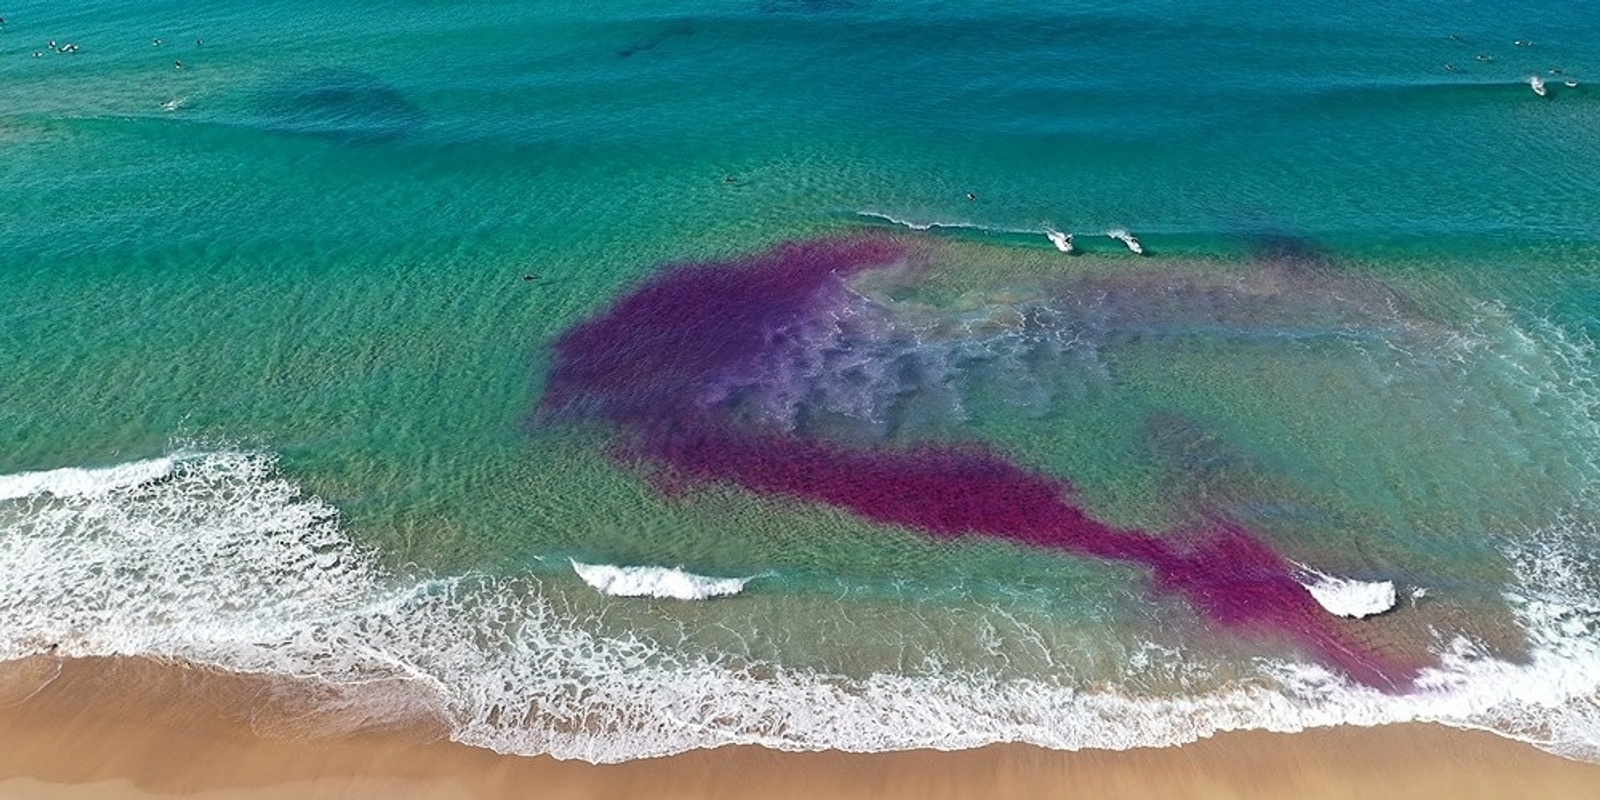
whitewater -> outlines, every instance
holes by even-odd
[[[718,578],[690,573],[679,567],[671,568],[648,566],[627,567],[603,564],[588,564],[569,559],[574,571],[585,583],[603,594],[620,597],[649,597],[684,600],[695,600],[739,594],[753,577],[737,578]]]
[[[0,507],[0,660],[52,651],[59,657],[124,656],[170,659],[245,673],[291,677],[340,694],[365,722],[425,712],[446,720],[454,740],[499,751],[605,763],[738,743],[788,750],[962,749],[995,742],[1028,742],[1055,749],[1164,747],[1239,728],[1286,731],[1333,725],[1373,725],[1418,720],[1493,731],[1572,758],[1600,761],[1600,582],[1582,555],[1600,535],[1595,526],[1577,521],[1508,538],[1504,553],[1514,578],[1503,595],[1532,647],[1526,664],[1500,661],[1466,639],[1441,637],[1433,645],[1440,666],[1426,670],[1410,694],[1390,695],[1360,687],[1318,665],[1263,657],[1255,663],[1256,679],[1193,695],[1154,697],[1118,687],[1081,690],[1066,676],[1004,678],[977,668],[935,675],[880,672],[857,678],[693,654],[639,631],[609,628],[599,613],[574,612],[550,576],[404,573],[386,569],[342,530],[338,512],[285,476],[268,453],[217,448],[97,469],[4,476],[11,493]]]

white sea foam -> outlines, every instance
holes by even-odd
[[[941,228],[972,229],[982,229],[975,223],[955,221],[939,221],[919,222],[905,219],[886,213],[871,211],[860,211],[856,214],[861,217],[868,218],[919,231],[927,231]]]
[[[685,600],[695,600],[738,594],[752,578],[716,578],[689,573],[680,568],[669,568],[653,566],[635,566],[627,567],[602,564],[592,565],[569,559],[575,572],[585,583],[604,594],[622,597],[650,597]]]
[[[985,225],[968,221],[916,221],[877,211],[865,210],[856,212],[856,215],[863,218],[872,219],[917,231],[964,230],[1004,234],[1037,234],[1036,230],[1009,227]]]
[[[341,531],[336,511],[278,474],[271,456],[217,451],[174,456],[166,474],[78,493],[31,492],[0,503],[0,659],[13,659],[54,646],[64,656],[128,654],[180,659],[236,670],[316,679],[316,698],[339,687],[362,696],[395,697],[400,708],[424,706],[447,723],[458,741],[501,751],[610,762],[740,742],[790,750],[958,749],[1011,740],[1061,749],[1166,746],[1233,729],[1293,730],[1339,724],[1371,725],[1420,719],[1492,730],[1573,757],[1600,761],[1600,572],[1592,565],[1600,529],[1577,521],[1515,537],[1505,551],[1514,579],[1505,597],[1530,646],[1525,660],[1500,661],[1464,638],[1439,639],[1440,665],[1423,673],[1420,691],[1396,697],[1353,685],[1318,665],[1261,660],[1258,679],[1207,692],[1158,696],[1103,686],[1087,690],[1068,674],[1004,679],[977,668],[883,672],[850,677],[697,651],[630,628],[603,607],[584,611],[535,575],[435,577],[386,573]],[[1159,651],[1138,650],[1141,658],[1166,659]]]
[[[10,500],[45,494],[62,497],[102,493],[155,480],[171,473],[174,463],[174,458],[164,457],[98,469],[65,468],[0,476],[0,500]]]
[[[1306,573],[1301,582],[1324,609],[1336,615],[1359,619],[1389,611],[1395,606],[1397,598],[1395,585],[1392,581],[1366,582],[1329,575],[1299,563],[1300,569]]]

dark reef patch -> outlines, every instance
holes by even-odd
[[[638,54],[651,51],[674,39],[692,37],[696,32],[695,26],[686,21],[678,21],[670,24],[659,31],[624,47],[617,51],[617,56],[621,58],[629,58]]]
[[[260,103],[265,127],[280,132],[342,142],[367,143],[396,140],[408,135],[425,122],[426,114],[397,88],[370,73],[345,68],[318,68],[297,73],[273,82],[261,90]]]

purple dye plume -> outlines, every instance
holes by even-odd
[[[555,419],[600,420],[616,428],[622,453],[663,470],[667,479],[682,483],[726,483],[757,493],[790,497],[842,507],[870,521],[902,526],[943,538],[977,535],[1149,567],[1156,589],[1185,598],[1201,615],[1228,629],[1286,634],[1360,682],[1392,689],[1407,688],[1418,669],[1361,644],[1294,579],[1294,566],[1248,532],[1224,522],[1181,536],[1160,537],[1099,523],[1070,502],[1071,488],[1065,481],[1028,470],[981,446],[925,445],[909,449],[855,447],[763,427],[737,414],[737,397],[723,388],[746,378],[778,347],[835,309],[849,275],[904,260],[903,248],[877,239],[792,243],[743,261],[675,266],[651,279],[600,314],[573,327],[559,339],[541,410]]]

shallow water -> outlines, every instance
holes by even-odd
[[[0,320],[0,515],[0,652],[143,653],[345,681],[403,675],[455,722],[459,739],[507,750],[615,760],[739,740],[792,748],[962,747],[1007,738],[1065,747],[1176,743],[1221,727],[1281,727],[1423,718],[1494,729],[1595,759],[1595,551],[1597,256],[1592,70],[1600,70],[1600,44],[1565,6],[1267,10],[1241,2],[1200,13],[1163,2],[1047,10],[1009,2],[892,4],[865,2],[586,6],[579,4],[356,4],[12,6],[0,31],[3,278]],[[863,236],[895,242],[916,263],[850,280],[859,329],[796,343],[740,388],[746,423],[866,450],[974,442],[1072,488],[1072,501],[1100,523],[1174,537],[1200,519],[1236,522],[1285,558],[1331,574],[1398,586],[1393,612],[1338,628],[1370,649],[1426,663],[1420,689],[1394,697],[1352,685],[1289,636],[1221,630],[1182,598],[1153,591],[1147,569],[981,537],[941,540],[829,505],[718,482],[680,487],[625,457],[607,424],[539,418],[558,337],[677,263],[748,258],[785,241]],[[570,561],[752,579],[737,596],[690,602],[602,596],[578,578]],[[1043,235],[1045,225],[1074,232],[1084,256],[1064,257]],[[1132,229],[1150,253],[1138,260],[1102,231]],[[1535,70],[1550,78],[1546,99],[1526,85]]]

